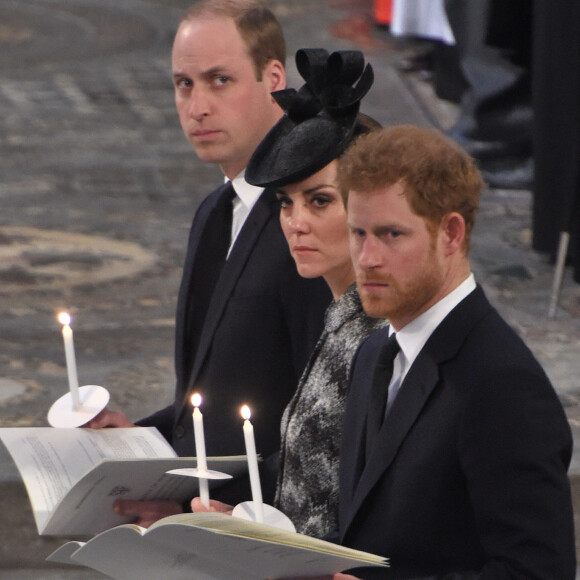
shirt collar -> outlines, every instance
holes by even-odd
[[[476,288],[474,276],[472,273],[455,289],[425,312],[412,321],[397,332],[397,339],[407,362],[407,368],[412,364],[431,335],[438,326],[453,309]],[[396,331],[391,326],[389,329],[389,335]]]
[[[253,206],[264,190],[264,188],[253,186],[246,182],[245,177],[245,170],[242,170],[231,182],[238,197],[245,207],[250,208]],[[226,177],[224,181],[227,183],[230,180]]]

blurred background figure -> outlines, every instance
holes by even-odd
[[[530,72],[531,64],[531,28],[532,0],[392,0],[390,30],[393,36],[411,37],[420,41],[418,50],[399,61],[399,69],[403,72],[421,72],[424,79],[432,81],[437,97],[459,104],[459,117],[449,134],[476,159],[488,184],[493,187],[515,189],[530,189],[533,175],[532,144],[532,114]]]
[[[572,263],[574,280],[580,282],[580,253],[578,247],[580,216],[580,49],[580,3],[555,3],[545,0],[391,0],[388,29],[393,36],[411,37],[418,41],[417,48],[398,62],[401,72],[422,72],[421,79],[431,81],[437,97],[459,105],[459,117],[448,133],[476,159],[488,186],[501,189],[525,189],[533,192],[533,248],[555,258],[563,231],[570,236],[566,263]]]
[[[459,69],[457,76],[463,76],[464,88],[461,92],[459,119],[449,134],[476,159],[487,183],[492,187],[514,189],[530,189],[533,177],[532,143],[531,66],[531,40],[532,0],[445,0],[445,10],[456,42],[455,47]]]

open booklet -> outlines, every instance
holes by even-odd
[[[198,479],[165,474],[168,470],[196,466],[196,458],[179,458],[155,427],[120,428],[99,430],[83,429],[38,428],[0,428],[0,437],[16,464],[27,491],[39,535],[92,535],[131,520],[113,512],[113,503],[117,498],[142,500],[171,499],[181,503],[195,496],[198,488]],[[208,458],[208,468],[235,476],[248,470],[245,456],[234,457]]]
[[[388,559],[274,527],[217,513],[196,513],[170,516],[156,522],[147,530],[131,524],[123,525],[106,531],[85,542],[69,542],[50,555],[47,561],[86,566],[120,580],[205,580],[259,580],[274,578],[326,575],[361,566],[388,566]]]

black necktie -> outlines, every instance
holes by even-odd
[[[396,338],[396,334],[392,334],[383,344],[373,376],[370,401],[367,419],[366,450],[366,457],[369,457],[373,442],[382,425],[385,416],[388,393],[388,388],[392,377],[394,360],[400,348]]]
[[[233,208],[232,200],[236,194],[232,184],[228,182],[210,213],[200,239],[194,261],[188,311],[189,324],[188,332],[191,348],[191,354],[193,355],[198,345],[206,315],[218,279],[225,263],[231,239],[231,229]]]

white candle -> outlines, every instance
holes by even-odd
[[[252,494],[256,517],[256,521],[260,522],[264,521],[262,496],[258,465],[253,426],[250,420],[251,412],[248,406],[244,405],[241,409],[241,415],[244,420],[243,429],[248,465]]]
[[[207,464],[203,424],[203,416],[199,409],[202,399],[200,394],[196,393],[191,396],[191,401],[194,408],[193,413],[193,422],[195,442],[197,462],[197,468],[203,471],[207,471]],[[209,501],[209,495],[208,480],[200,476],[199,483],[200,498],[203,504],[208,510],[210,506]]]
[[[73,410],[77,412],[80,408],[79,389],[73,338],[73,333],[70,326],[71,318],[69,314],[63,312],[58,315],[58,320],[63,326],[62,333],[64,344],[68,378],[70,392],[72,400]]]

